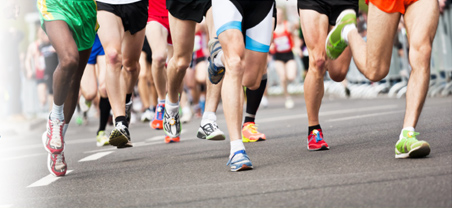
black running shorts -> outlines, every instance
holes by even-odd
[[[294,55],[292,51],[288,51],[290,52],[279,53],[275,53],[273,56],[273,59],[276,61],[281,61],[285,63],[286,63],[291,60],[294,60]]]
[[[205,16],[208,10],[211,6],[211,0],[166,0],[166,6],[170,14],[175,17],[181,20],[191,20],[199,23],[203,20],[203,16]]]
[[[119,5],[112,4],[108,4],[100,2],[97,2],[97,7],[98,11],[105,11],[110,12],[117,16],[121,18],[124,27],[124,31],[130,31],[131,34],[135,34],[135,33],[140,31],[145,28],[147,24],[148,14],[148,0],[141,0],[135,3],[125,4],[117,4]]]
[[[316,11],[321,14],[328,16],[330,25],[334,25],[336,24],[336,20],[340,13],[346,9],[351,9],[355,10],[356,13],[358,13],[359,5],[358,6],[359,1],[357,0],[298,0],[298,7],[299,9],[308,10],[312,10]]]

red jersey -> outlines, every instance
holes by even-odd
[[[205,42],[205,38],[204,34],[200,31],[198,31],[195,35],[194,47],[194,51],[196,58],[202,58],[207,56],[204,53],[204,49],[206,44]]]
[[[168,11],[166,8],[166,0],[149,0],[149,12],[148,10],[149,15],[159,16],[168,17]]]
[[[291,34],[288,29],[288,24],[286,20],[283,25],[284,25],[284,28],[282,32],[276,32],[276,30],[273,34],[273,42],[275,46],[275,50],[277,53],[281,53],[290,52],[294,46]]]

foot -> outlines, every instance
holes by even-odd
[[[218,84],[221,80],[223,77],[225,73],[225,68],[223,67],[217,67],[214,63],[214,59],[217,55],[222,49],[218,39],[216,36],[214,39],[209,40],[208,46],[210,53],[208,70],[209,76],[209,80],[214,84]]]
[[[165,143],[173,143],[180,142],[180,137],[174,137],[174,138],[169,136],[165,136]]]
[[[214,121],[210,121],[210,120],[204,125],[199,127],[198,131],[197,136],[199,139],[213,140],[217,141],[218,140],[225,140],[225,134],[219,128],[216,122]]]
[[[242,128],[242,140],[244,143],[249,142],[265,141],[266,139],[266,135],[257,131],[257,127],[255,123],[253,122],[248,122],[244,124]]]
[[[166,106],[165,113],[165,115],[163,119],[163,128],[167,136],[174,138],[179,137],[181,132],[181,124],[179,114],[179,107],[176,108],[178,109],[174,111],[174,112],[168,109],[168,106]]]
[[[147,122],[151,121],[154,116],[155,112],[148,108],[143,112],[143,114],[141,116],[141,121],[143,122]]]
[[[342,31],[344,27],[345,26],[351,24],[356,25],[356,13],[352,10],[344,10],[339,16],[336,21],[336,25],[329,33],[327,37],[325,47],[327,56],[332,60],[337,59],[347,46],[347,44],[342,36]]]
[[[230,158],[227,164],[232,169],[230,170],[234,172],[238,171],[247,170],[253,169],[252,163],[247,155],[245,150],[241,150],[236,152],[235,152],[233,156],[231,157]]]
[[[420,133],[412,131],[404,130],[403,129],[402,136],[398,141],[395,146],[395,158],[418,158],[427,156],[430,152],[430,147],[428,143],[424,141],[419,141],[415,138]]]
[[[116,125],[115,129],[111,132],[110,136],[109,141],[110,144],[117,147],[118,148],[122,148],[133,147],[133,146],[130,140],[130,134],[127,127],[120,122],[119,121]]]
[[[49,115],[47,125],[47,129],[46,136],[42,137],[43,143],[44,146],[47,151],[48,152],[54,154],[59,154],[64,151],[65,142],[64,141],[63,134],[64,120],[60,121],[59,119],[51,119]]]
[[[96,139],[97,140],[96,144],[98,147],[103,146],[109,145],[109,139],[106,134],[105,131],[99,131],[97,136]]]
[[[191,119],[193,114],[192,113],[190,109],[191,108],[183,108],[182,111],[182,118],[181,116],[180,120],[182,123],[186,123],[190,122]]]
[[[49,153],[48,156],[47,165],[49,172],[53,175],[58,177],[60,176],[64,176],[66,173],[67,169],[67,165],[65,159],[63,151],[61,154],[55,154]]]
[[[154,115],[154,119],[152,120],[150,124],[151,128],[158,130],[164,129],[163,128],[163,121],[165,110],[165,104],[161,103],[163,104],[158,104],[156,107],[156,111]]]
[[[320,129],[314,129],[309,135],[307,141],[307,149],[311,151],[324,150],[329,150],[329,148],[328,144],[324,141],[323,136],[322,130]]]

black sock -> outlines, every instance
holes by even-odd
[[[125,102],[126,104],[130,102],[132,95],[132,93],[128,94],[126,96],[126,101]]]
[[[308,129],[308,137],[310,133],[315,129],[320,129],[321,131],[321,127],[319,123],[318,125],[313,126],[309,126]]]
[[[260,104],[266,88],[267,82],[267,78],[266,73],[262,78],[259,88],[255,90],[246,89],[246,101],[247,99],[246,108],[246,113],[252,115],[256,115],[258,108]],[[248,122],[254,122],[255,118],[253,117],[246,116],[245,119],[245,123]]]
[[[103,98],[101,97],[99,102],[100,116],[100,121],[99,128],[97,133],[99,133],[99,131],[105,131],[108,121],[110,114],[111,107],[109,102],[108,98]]]
[[[127,121],[125,116],[119,116],[115,118],[115,126],[120,122],[128,128],[129,126],[128,122]]]

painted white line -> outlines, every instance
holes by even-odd
[[[13,206],[13,204],[6,204],[4,205],[0,205],[0,208],[9,208]]]
[[[115,147],[111,147],[109,148],[102,148],[94,150],[86,151],[82,153],[87,154],[93,153],[100,152],[108,151],[117,150],[117,148]]]
[[[13,160],[26,158],[30,157],[34,157],[43,155],[47,155],[47,153],[38,153],[40,154],[35,154],[25,155],[14,157],[7,158],[3,158],[2,161],[8,161]]]
[[[91,161],[97,160],[109,154],[113,153],[113,151],[108,151],[110,152],[102,152],[96,153],[92,155],[86,157],[78,161],[78,162],[82,162]]]
[[[58,180],[63,177],[57,177],[51,174],[48,175],[32,184],[27,187],[28,188],[37,187],[46,186]],[[73,171],[74,170],[67,170],[66,175],[67,175]]]
[[[401,110],[397,111],[391,111],[378,113],[368,114],[353,116],[340,118],[336,119],[332,119],[326,121],[328,122],[343,121],[348,120],[352,120],[364,118],[376,116],[379,116],[388,114],[401,113],[405,112],[405,110]]]
[[[335,115],[339,114],[352,113],[367,111],[380,110],[384,110],[397,108],[397,105],[385,105],[381,106],[377,106],[361,108],[351,109],[339,110],[323,112],[319,112],[320,116]],[[294,119],[306,118],[308,114],[302,114],[300,115],[292,115],[273,118],[271,118],[259,119],[258,123],[264,123],[287,120]]]

